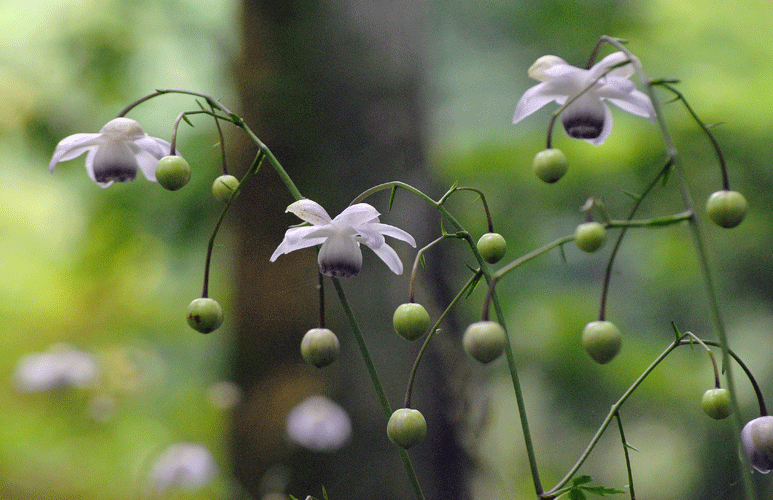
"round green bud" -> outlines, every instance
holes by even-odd
[[[486,233],[477,241],[477,249],[485,261],[491,264],[499,262],[503,257],[507,248],[507,243],[503,236],[498,233]]]
[[[212,192],[216,199],[222,202],[227,202],[231,197],[234,192],[241,182],[235,177],[231,175],[221,175],[214,180],[212,187]]]
[[[611,361],[620,351],[622,340],[621,332],[614,324],[608,321],[592,321],[585,326],[582,333],[582,344],[585,351],[599,364],[605,364]]]
[[[219,303],[213,299],[209,298],[199,298],[192,301],[189,305],[187,311],[187,320],[189,325],[194,329],[202,333],[209,333],[220,327],[224,318],[223,310]]]
[[[418,410],[407,408],[402,408],[393,412],[389,419],[387,427],[387,433],[389,438],[395,445],[406,449],[421,443],[425,438],[427,431],[427,424],[425,418]]]
[[[182,156],[170,155],[160,159],[157,165],[155,174],[157,182],[166,189],[172,191],[178,190],[186,185],[189,181],[191,177],[191,169],[188,163]]]
[[[724,228],[733,228],[739,225],[743,220],[748,210],[748,204],[744,196],[739,192],[727,190],[723,190],[712,193],[709,197],[706,204],[706,212],[713,222]]]
[[[336,335],[330,330],[326,328],[315,328],[308,331],[304,336],[301,343],[301,354],[305,361],[314,366],[321,368],[329,365],[337,359],[340,349],[339,341]]]
[[[600,248],[605,243],[606,231],[603,225],[597,222],[587,222],[577,226],[574,233],[576,246],[582,250],[589,253],[594,252]]]
[[[428,331],[430,324],[430,317],[427,311],[422,305],[415,303],[404,303],[397,307],[393,316],[393,325],[395,330],[399,335],[407,340],[414,341],[418,339]]]
[[[462,338],[464,348],[468,355],[474,359],[482,363],[490,363],[499,357],[503,352],[507,342],[507,338],[505,330],[499,323],[492,321],[479,321],[468,326]]]
[[[538,152],[533,159],[532,167],[535,174],[542,180],[547,183],[554,183],[561,179],[567,171],[568,167],[568,161],[566,155],[559,149],[555,148],[551,148]]]
[[[723,388],[713,388],[705,391],[701,399],[701,407],[707,415],[714,419],[720,420],[729,416],[732,410],[730,399],[730,394],[728,390]]]

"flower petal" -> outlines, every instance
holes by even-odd
[[[370,247],[377,256],[396,274],[400,275],[403,271],[403,264],[395,251],[389,244],[384,244],[376,248]]]
[[[391,225],[380,223],[370,223],[368,227],[373,230],[377,231],[385,236],[389,236],[408,243],[413,247],[416,247],[416,243],[413,237],[407,232],[401,229]]]
[[[613,117],[610,108],[604,103],[604,115],[603,126],[601,132],[597,138],[593,139],[588,139],[588,143],[589,142],[597,146],[603,144],[607,138],[611,134],[613,123]]]
[[[101,135],[92,133],[78,133],[67,137],[61,140],[57,145],[49,165],[50,172],[52,173],[57,163],[75,158],[89,150],[96,148],[100,143]]]
[[[283,240],[274,252],[270,258],[270,262],[275,261],[281,255],[297,250],[321,244],[328,238],[328,234],[321,236],[308,236],[319,229],[317,226],[305,226],[303,227],[287,229]]]
[[[162,139],[147,136],[135,141],[133,149],[135,152],[138,164],[144,175],[150,181],[156,181],[155,174],[158,162],[162,158],[171,154],[177,154],[177,151],[172,152],[170,143]]]
[[[360,271],[362,267],[362,253],[357,242],[353,237],[346,235],[334,235],[326,239],[319,251],[318,256],[318,262],[320,273],[329,276],[337,278],[350,278],[356,276]]]
[[[594,80],[604,74],[609,68],[622,63],[630,58],[624,53],[619,51],[610,54],[594,65],[589,71],[589,76],[590,81]],[[635,70],[632,64],[630,63],[607,72],[607,77],[628,78],[634,74]]]
[[[285,211],[292,213],[306,222],[316,225],[325,225],[330,224],[332,220],[328,214],[321,205],[311,200],[303,199],[290,204]]]
[[[544,82],[532,87],[525,92],[520,99],[517,104],[513,119],[513,124],[517,123],[526,117],[532,114],[551,102],[556,100],[562,96],[553,91],[553,86],[548,82]]]
[[[374,207],[366,203],[360,203],[349,206],[333,219],[334,224],[338,226],[350,226],[357,229],[362,225],[369,223],[373,221],[377,222],[380,214]]]
[[[549,80],[553,76],[547,73],[550,69],[560,65],[569,65],[562,58],[552,55],[545,55],[537,59],[531,66],[528,71],[529,77],[542,82]]]
[[[627,94],[615,97],[606,97],[607,100],[622,110],[635,115],[647,118],[653,123],[655,120],[655,112],[650,99],[648,95],[638,90],[635,90]]]

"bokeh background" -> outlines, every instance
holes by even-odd
[[[317,322],[314,257],[310,252],[267,261],[293,217],[282,214],[291,199],[267,168],[247,185],[216,244],[210,293],[227,309],[223,328],[205,337],[187,327],[184,307],[200,293],[205,247],[221,207],[208,190],[220,170],[218,136],[210,120],[182,127],[177,146],[195,168],[191,184],[174,194],[142,179],[102,190],[87,178],[81,158],[58,166],[52,177],[46,167],[57,141],[76,132],[95,132],[130,102],[156,89],[177,87],[208,92],[245,117],[297,181],[303,193],[336,214],[369,185],[400,178],[438,197],[455,181],[484,190],[512,258],[568,233],[583,219],[578,209],[589,196],[601,196],[614,217],[622,218],[632,203],[624,191],[639,191],[662,165],[663,149],[656,129],[643,120],[616,112],[613,136],[600,148],[556,134],[572,165],[558,185],[543,185],[530,171],[531,157],[543,147],[547,109],[513,127],[512,114],[520,94],[532,85],[525,71],[538,56],[552,53],[581,66],[602,33],[627,39],[651,77],[674,77],[696,111],[714,130],[728,161],[732,186],[745,193],[751,207],[747,220],[733,231],[704,227],[732,347],[743,357],[771,398],[773,302],[770,145],[773,108],[772,20],[767,1],[578,1],[388,2],[383,0],[99,1],[28,0],[0,2],[0,155],[0,314],[4,327],[0,336],[0,498],[18,499],[253,498],[321,497],[323,484],[331,498],[412,498],[405,474],[383,430],[386,423],[333,294],[328,295],[328,320],[343,342],[342,362],[320,372],[300,362],[299,338]],[[553,251],[500,283],[544,483],[553,485],[578,457],[609,407],[672,338],[671,324],[715,339],[689,233],[684,226],[629,233],[618,258],[606,315],[624,331],[624,349],[611,365],[598,367],[580,350],[579,332],[596,314],[607,248],[590,256],[567,246],[565,260]],[[458,337],[479,312],[479,290],[446,323],[420,373],[414,404],[429,417],[429,440],[411,451],[428,498],[534,498],[511,386],[502,362],[483,369],[463,357]],[[714,383],[706,354],[685,348],[675,353],[646,381],[621,411],[632,453],[637,496],[662,499],[740,499],[737,443],[729,421],[713,422],[700,411],[700,395]],[[407,298],[407,276],[394,277],[366,250],[363,274],[345,283],[394,407],[399,405],[417,345],[409,345],[391,332],[391,311]],[[350,438],[324,452],[305,449],[285,436],[286,417],[299,402],[320,393],[338,402],[352,418]],[[685,174],[701,217],[704,198],[721,187],[719,171],[707,140],[678,105],[667,105],[665,114],[684,159]],[[466,280],[470,258],[456,241],[429,253],[416,294],[435,317]],[[88,383],[33,391],[18,380],[24,362],[74,351],[85,353]],[[438,216],[401,193],[389,214],[386,194],[371,200],[389,223],[408,229],[422,246],[438,236]],[[610,430],[582,470],[602,485],[621,488],[628,482],[618,435]],[[198,107],[192,97],[168,96],[144,104],[131,113],[150,135],[168,138],[177,113]],[[256,150],[239,132],[226,128],[227,159],[234,173],[243,172]],[[460,196],[449,205],[476,238],[486,230],[482,212],[471,196]],[[681,210],[673,179],[643,206],[642,217]],[[206,449],[180,470],[161,459],[179,442]],[[747,380],[737,376],[744,421],[755,417],[756,403]],[[771,498],[770,478],[753,475],[761,498]],[[407,268],[414,255],[396,243]]]

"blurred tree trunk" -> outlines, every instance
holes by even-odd
[[[424,6],[421,2],[377,0],[245,0],[243,7],[243,50],[238,80],[243,116],[284,165],[304,195],[320,203],[335,217],[358,194],[374,184],[399,179],[435,193],[424,167],[422,93]],[[303,363],[298,349],[304,331],[317,326],[316,256],[312,250],[295,252],[270,265],[268,259],[288,226],[299,220],[282,214],[292,199],[269,166],[265,164],[256,181],[238,199],[240,215],[237,295],[238,335],[234,357],[235,381],[244,389],[244,399],[235,416],[233,449],[237,478],[257,498],[272,488],[269,478],[281,476],[288,492],[301,499],[310,494],[320,498],[323,484],[332,499],[405,499],[413,496],[398,454],[386,436],[386,420],[331,286],[327,285],[328,325],[342,341],[342,357],[336,364],[319,371]],[[395,244],[407,271],[396,277],[366,248],[364,252],[364,269],[359,277],[342,282],[358,316],[393,408],[401,407],[410,368],[421,343],[411,344],[397,337],[390,324],[394,307],[408,299],[408,278],[415,253],[400,241]],[[411,452],[426,498],[465,499],[463,454],[456,442],[440,357],[437,351],[425,358],[412,402],[429,420],[429,439]],[[323,455],[291,447],[283,436],[286,414],[309,394],[325,393],[345,407],[354,422],[351,442],[338,452]],[[389,193],[367,200],[383,214],[381,219],[410,231],[420,247],[437,236],[437,215],[402,192],[398,194],[393,213],[387,213]],[[420,288],[416,296],[438,317],[432,303],[444,303],[443,276],[425,276],[433,288]],[[247,166],[255,154],[254,146],[244,143],[240,161]]]

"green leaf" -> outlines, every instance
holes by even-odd
[[[585,484],[587,484],[593,481],[592,477],[588,475],[581,475],[572,479],[572,482],[573,486],[579,486]]]
[[[618,494],[625,493],[625,491],[613,488],[609,488],[601,486],[587,487],[583,486],[582,489],[592,494],[599,496],[603,496],[613,494]]]
[[[393,186],[390,192],[390,196],[388,206],[388,211],[391,211],[394,201],[397,190],[397,186]]]
[[[424,254],[422,254],[419,259],[419,261],[423,269],[426,269],[426,265],[425,261]]]
[[[578,488],[572,488],[568,493],[567,499],[571,500],[587,500],[586,496],[582,490]]]

